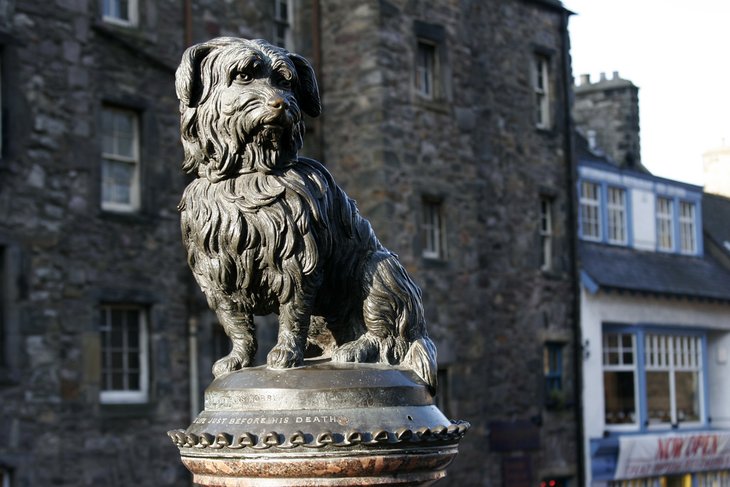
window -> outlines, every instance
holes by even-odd
[[[422,225],[423,237],[423,244],[422,257],[432,259],[442,259],[446,257],[445,237],[444,232],[443,207],[442,201],[424,200],[422,205],[423,213],[423,221]]]
[[[102,0],[102,17],[104,21],[129,26],[137,24],[137,0]]]
[[[673,218],[673,201],[670,199],[662,197],[658,197],[656,201],[657,241],[658,249],[661,250],[670,251],[674,250],[674,240],[673,235],[674,231]]]
[[[605,425],[636,424],[638,419],[637,410],[636,380],[637,356],[635,335],[623,333],[603,333],[603,369],[605,412]]]
[[[676,425],[683,422],[697,422],[701,421],[700,403],[701,337],[648,334],[645,337],[645,356],[647,411],[649,425],[662,424]]]
[[[605,422],[607,426],[628,425],[640,425],[641,428],[695,426],[703,421],[703,356],[704,340],[701,335],[686,333],[660,333],[643,328],[634,332],[623,332],[605,331],[603,335],[603,361],[605,408]]]
[[[601,240],[600,205],[600,188],[598,184],[586,181],[580,183],[580,225],[582,237],[589,240]]]
[[[415,83],[418,93],[424,97],[430,99],[436,98],[436,87],[435,83],[436,79],[437,63],[437,48],[434,43],[424,40],[419,40],[417,46],[416,72]]]
[[[609,243],[620,244],[624,245],[628,242],[627,235],[627,222],[626,199],[626,190],[614,187],[607,187],[607,237]]]
[[[563,378],[562,370],[563,348],[563,343],[549,342],[545,344],[543,351],[543,369],[545,381],[545,387],[546,395],[549,400],[554,396],[562,392],[563,388],[562,378]]]
[[[101,205],[104,210],[123,212],[129,212],[136,211],[140,204],[140,185],[138,117],[134,111],[105,107],[102,112],[102,130]]]
[[[692,203],[684,201],[680,201],[679,206],[679,218],[680,240],[680,252],[687,254],[693,254],[697,253],[696,224],[696,206]]]
[[[544,197],[540,199],[540,267],[544,272],[552,269],[552,250],[553,239],[552,208],[553,204],[552,199]]]
[[[131,305],[103,305],[100,310],[101,376],[100,385],[100,399],[102,403],[137,403],[146,402],[148,398],[148,355],[146,314],[143,307]]]
[[[549,70],[550,60],[548,56],[539,54],[534,57],[533,74],[533,88],[535,96],[536,120],[536,124],[538,128],[548,129],[551,125],[550,120],[550,101],[549,78]]]
[[[291,9],[292,5],[290,0],[274,0],[274,21],[273,44],[279,46],[284,47],[291,50],[293,48],[291,36],[291,25],[292,13]]]

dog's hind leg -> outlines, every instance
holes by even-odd
[[[373,253],[364,272],[364,286],[367,290],[363,304],[363,318],[367,331],[359,338],[340,347],[333,355],[333,361],[350,362],[377,362],[403,365],[410,368],[433,390],[436,385],[436,351],[432,341],[428,338],[426,330],[420,290],[407,274],[395,255],[385,251]]]
[[[228,372],[252,365],[257,348],[255,333],[255,327],[252,314],[236,309],[235,304],[229,303],[219,304],[216,310],[219,321],[232,343],[232,349],[230,353],[215,362],[212,369],[213,375],[217,377]]]

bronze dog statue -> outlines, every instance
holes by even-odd
[[[436,349],[426,330],[420,290],[409,277],[395,255],[382,246],[352,200],[335,183],[329,172],[319,162],[298,156],[304,131],[302,113],[315,117],[321,113],[320,98],[313,68],[304,58],[263,41],[224,37],[187,48],[176,74],[176,89],[181,111],[181,135],[185,156],[183,170],[197,175],[184,192],[180,205],[183,240],[192,272],[233,345],[231,353],[214,363],[214,376],[251,365],[257,347],[253,315],[279,314],[278,342],[266,358],[270,368],[287,368],[301,365],[308,344],[317,345],[336,362],[373,362],[408,366],[433,389],[436,384]]]

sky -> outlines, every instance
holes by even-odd
[[[595,82],[603,71],[610,78],[615,70],[639,87],[639,101],[642,163],[655,175],[703,186],[702,154],[708,150],[730,144],[730,0],[563,0],[564,6],[578,15],[571,16],[569,24],[573,73],[576,80],[588,73]]]

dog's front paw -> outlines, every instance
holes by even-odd
[[[230,353],[230,354],[220,359],[214,363],[212,370],[214,377],[218,377],[226,373],[241,369],[245,365],[243,360],[241,356],[233,352]]]
[[[284,344],[279,343],[270,351],[267,357],[267,363],[270,368],[289,368],[302,365],[303,361],[303,354],[298,348]]]
[[[332,362],[348,362],[363,363],[376,361],[378,354],[378,345],[376,341],[369,339],[366,335],[356,340],[344,344],[335,350],[332,356]]]

